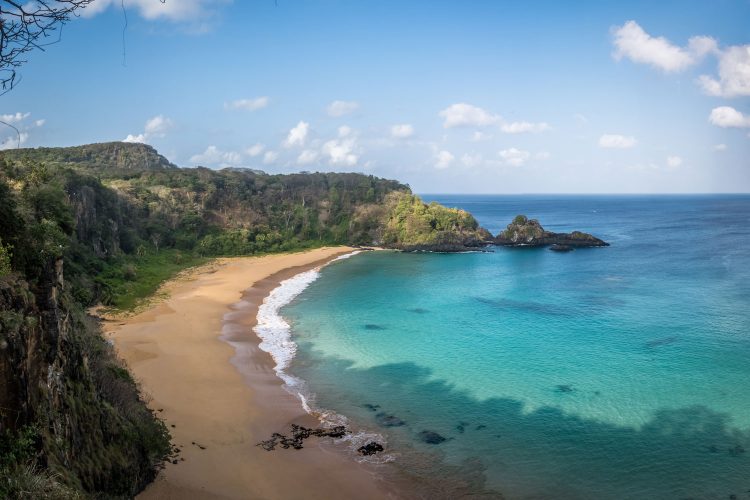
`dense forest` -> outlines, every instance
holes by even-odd
[[[133,380],[101,336],[96,322],[85,314],[86,307],[100,303],[119,308],[130,308],[175,272],[215,256],[253,255],[336,244],[378,245],[396,249],[458,251],[488,243],[492,238],[467,212],[422,202],[405,184],[356,173],[309,173],[274,175],[248,169],[177,168],[148,145],[117,142],[66,148],[22,149],[0,152],[0,405],[0,497],[67,498],[88,497],[131,497],[153,478],[156,469],[171,452],[167,429],[146,407]]]

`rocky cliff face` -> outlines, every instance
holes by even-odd
[[[517,215],[505,230],[496,236],[495,241],[496,245],[517,247],[526,246],[533,247],[554,245],[559,250],[586,247],[596,247],[609,246],[606,242],[587,233],[576,231],[569,233],[557,233],[546,231],[536,219],[529,219],[523,215]]]
[[[95,326],[70,299],[65,290],[62,258],[49,263],[35,289],[15,273],[0,277],[0,453],[0,497],[12,498],[19,494],[17,480],[35,471],[43,471],[44,495],[49,494],[50,483],[60,483],[51,498],[79,492],[104,497],[132,497],[154,477],[156,467],[170,451],[169,438],[165,428],[144,405],[130,376],[114,357],[110,347],[99,334]]]

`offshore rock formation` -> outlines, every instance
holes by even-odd
[[[608,243],[587,233],[576,231],[569,233],[557,233],[546,231],[536,219],[529,219],[524,215],[517,215],[504,231],[498,234],[495,239],[495,244],[502,246],[521,247],[535,247],[552,245],[555,251],[565,251],[577,248],[610,246]]]

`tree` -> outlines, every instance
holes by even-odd
[[[25,54],[35,49],[44,50],[45,46],[55,43],[60,39],[63,25],[80,9],[94,0],[37,0],[29,2],[22,1],[0,0],[0,84],[4,93],[12,89],[17,81],[16,69],[26,62]],[[57,40],[53,38],[57,33]]]

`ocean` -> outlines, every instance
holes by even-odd
[[[285,283],[262,314],[270,349],[281,360],[280,373],[311,410],[324,412],[330,421],[345,421],[353,431],[352,448],[374,438],[385,445],[385,452],[365,459],[390,463],[386,466],[447,498],[500,496],[510,499],[711,499],[750,498],[750,196],[481,196],[437,195],[423,198],[468,210],[495,235],[519,213],[538,219],[548,231],[587,231],[611,243],[610,247],[558,253],[543,249],[488,248],[488,253],[442,254],[364,252]]]

